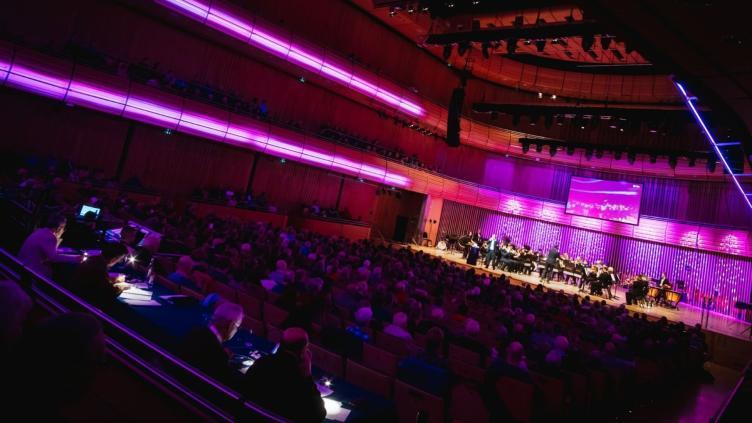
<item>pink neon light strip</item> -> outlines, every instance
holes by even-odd
[[[176,96],[160,94],[160,101],[143,93],[146,88],[134,84],[129,92],[124,88],[116,89],[80,79],[75,74],[73,78],[56,76],[48,72],[22,65],[18,55],[15,63],[11,67],[9,58],[0,61],[0,76],[5,76],[0,84],[59,100],[159,126],[188,132],[205,138],[243,146],[279,157],[283,157],[377,182],[401,187],[429,195],[526,218],[540,220],[638,239],[748,257],[752,257],[752,234],[746,231],[719,229],[643,217],[637,226],[573,216],[565,214],[563,205],[486,189],[467,183],[454,181],[395,165],[399,173],[387,171],[391,166],[384,161],[382,166],[364,163],[347,157],[347,151],[334,151],[295,139],[293,133],[284,137],[273,133],[267,128],[256,127],[247,119],[230,114],[225,118],[212,117],[186,106]],[[237,123],[239,119],[249,123]]]
[[[352,161],[337,155],[311,151],[302,143],[272,135],[266,130],[233,123],[226,119],[208,116],[184,107],[180,109],[164,105],[152,99],[129,94],[103,86],[96,86],[75,79],[67,80],[16,64],[10,66],[6,63],[0,62],[0,69],[7,69],[7,78],[4,85],[74,104],[99,110],[152,124],[160,125],[220,141],[238,143],[270,154],[337,170],[377,182],[404,187],[410,185],[410,180],[406,177],[369,165]]]
[[[283,59],[301,66],[311,71],[322,75],[381,102],[397,108],[411,115],[420,117],[425,115],[425,110],[419,105],[403,96],[380,88],[349,71],[332,64],[326,63],[325,59],[284,38],[267,29],[261,29],[257,23],[249,22],[222,9],[215,4],[206,4],[202,2],[193,0],[156,0],[156,2],[195,20],[212,27],[235,38],[273,54]]]

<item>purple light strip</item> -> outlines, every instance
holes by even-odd
[[[681,83],[674,81],[675,85],[677,86],[684,98],[687,105],[697,121],[701,126],[707,138],[716,152],[724,167],[732,179],[750,209],[752,209],[752,203],[749,198],[749,197],[742,187],[733,171],[723,155],[715,139],[706,125],[693,103],[693,97],[690,97]]]
[[[370,97],[397,108],[411,115],[420,117],[425,115],[425,110],[420,106],[402,96],[381,88],[351,72],[329,63],[323,58],[284,38],[270,31],[219,8],[214,4],[208,5],[198,1],[190,0],[155,0],[156,2],[204,24],[212,27],[256,47],[271,53],[289,62],[294,63],[346,86]]]
[[[164,105],[143,96],[130,95],[104,86],[95,87],[90,84],[73,79],[69,81],[15,64],[0,62],[0,69],[8,69],[7,85],[12,87],[76,104],[152,124],[156,124],[224,142],[239,144],[279,157],[283,157],[327,168],[336,168],[346,173],[376,182],[405,187],[411,183],[410,179],[404,176],[386,171],[386,169],[358,162],[334,153],[313,151],[301,142],[283,139],[266,130],[229,122],[229,119],[207,116],[184,107],[180,109]]]

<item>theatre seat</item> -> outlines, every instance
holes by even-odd
[[[513,420],[517,422],[531,422],[533,414],[533,407],[534,385],[506,377],[502,377],[497,381],[496,388],[497,394],[508,411]]]
[[[285,310],[273,305],[273,304],[266,302],[263,305],[263,318],[266,323],[278,327],[282,327],[282,325],[287,318],[289,313]]]
[[[250,331],[254,334],[263,337],[265,333],[265,327],[263,322],[255,319],[246,315],[243,320],[241,327]]]
[[[375,342],[377,346],[398,356],[399,357],[403,357],[409,355],[410,349],[408,345],[408,341],[382,332],[377,332],[375,338]]]
[[[351,359],[347,359],[346,369],[345,373],[346,381],[378,395],[388,398],[391,398],[391,379],[387,376],[355,362]]]
[[[242,307],[246,316],[251,317],[255,319],[262,319],[262,301],[248,294],[241,291],[237,291],[238,304]]]
[[[565,390],[564,382],[561,379],[533,372],[530,373],[535,383],[539,388],[545,402],[545,412],[548,417],[558,417],[562,415],[564,410]]]
[[[450,343],[448,349],[448,358],[451,360],[455,360],[470,364],[471,365],[476,366],[480,365],[480,355],[476,352],[470,350]]]
[[[450,421],[456,423],[485,423],[489,422],[489,413],[479,391],[466,383],[461,383],[454,386],[451,392],[449,409]]]
[[[308,344],[312,355],[312,363],[317,367],[329,375],[339,377],[343,376],[343,359],[341,355],[329,351],[315,344]]]
[[[483,368],[458,360],[454,360],[450,358],[449,361],[449,367],[453,374],[462,379],[479,384],[483,382],[485,377],[485,371]]]
[[[156,283],[174,292],[175,293],[179,293],[180,291],[180,286],[176,283],[170,280],[165,277],[158,275],[155,278],[155,283]]]
[[[412,423],[416,422],[433,423],[444,423],[444,400],[414,387],[402,381],[396,380],[394,387],[394,400],[396,404],[398,417],[400,423]]]
[[[363,343],[363,363],[370,368],[391,377],[397,376],[396,375],[398,359],[396,355],[377,347],[367,343]]]

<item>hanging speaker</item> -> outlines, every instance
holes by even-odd
[[[462,105],[464,100],[465,92],[464,87],[458,87],[453,90],[449,106],[448,114],[446,143],[451,147],[459,147],[460,143],[460,121]]]

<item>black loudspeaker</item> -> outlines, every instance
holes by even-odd
[[[446,143],[451,147],[459,147],[460,143],[460,121],[462,105],[464,100],[465,92],[464,87],[460,87],[453,90],[449,106],[448,114]]]

